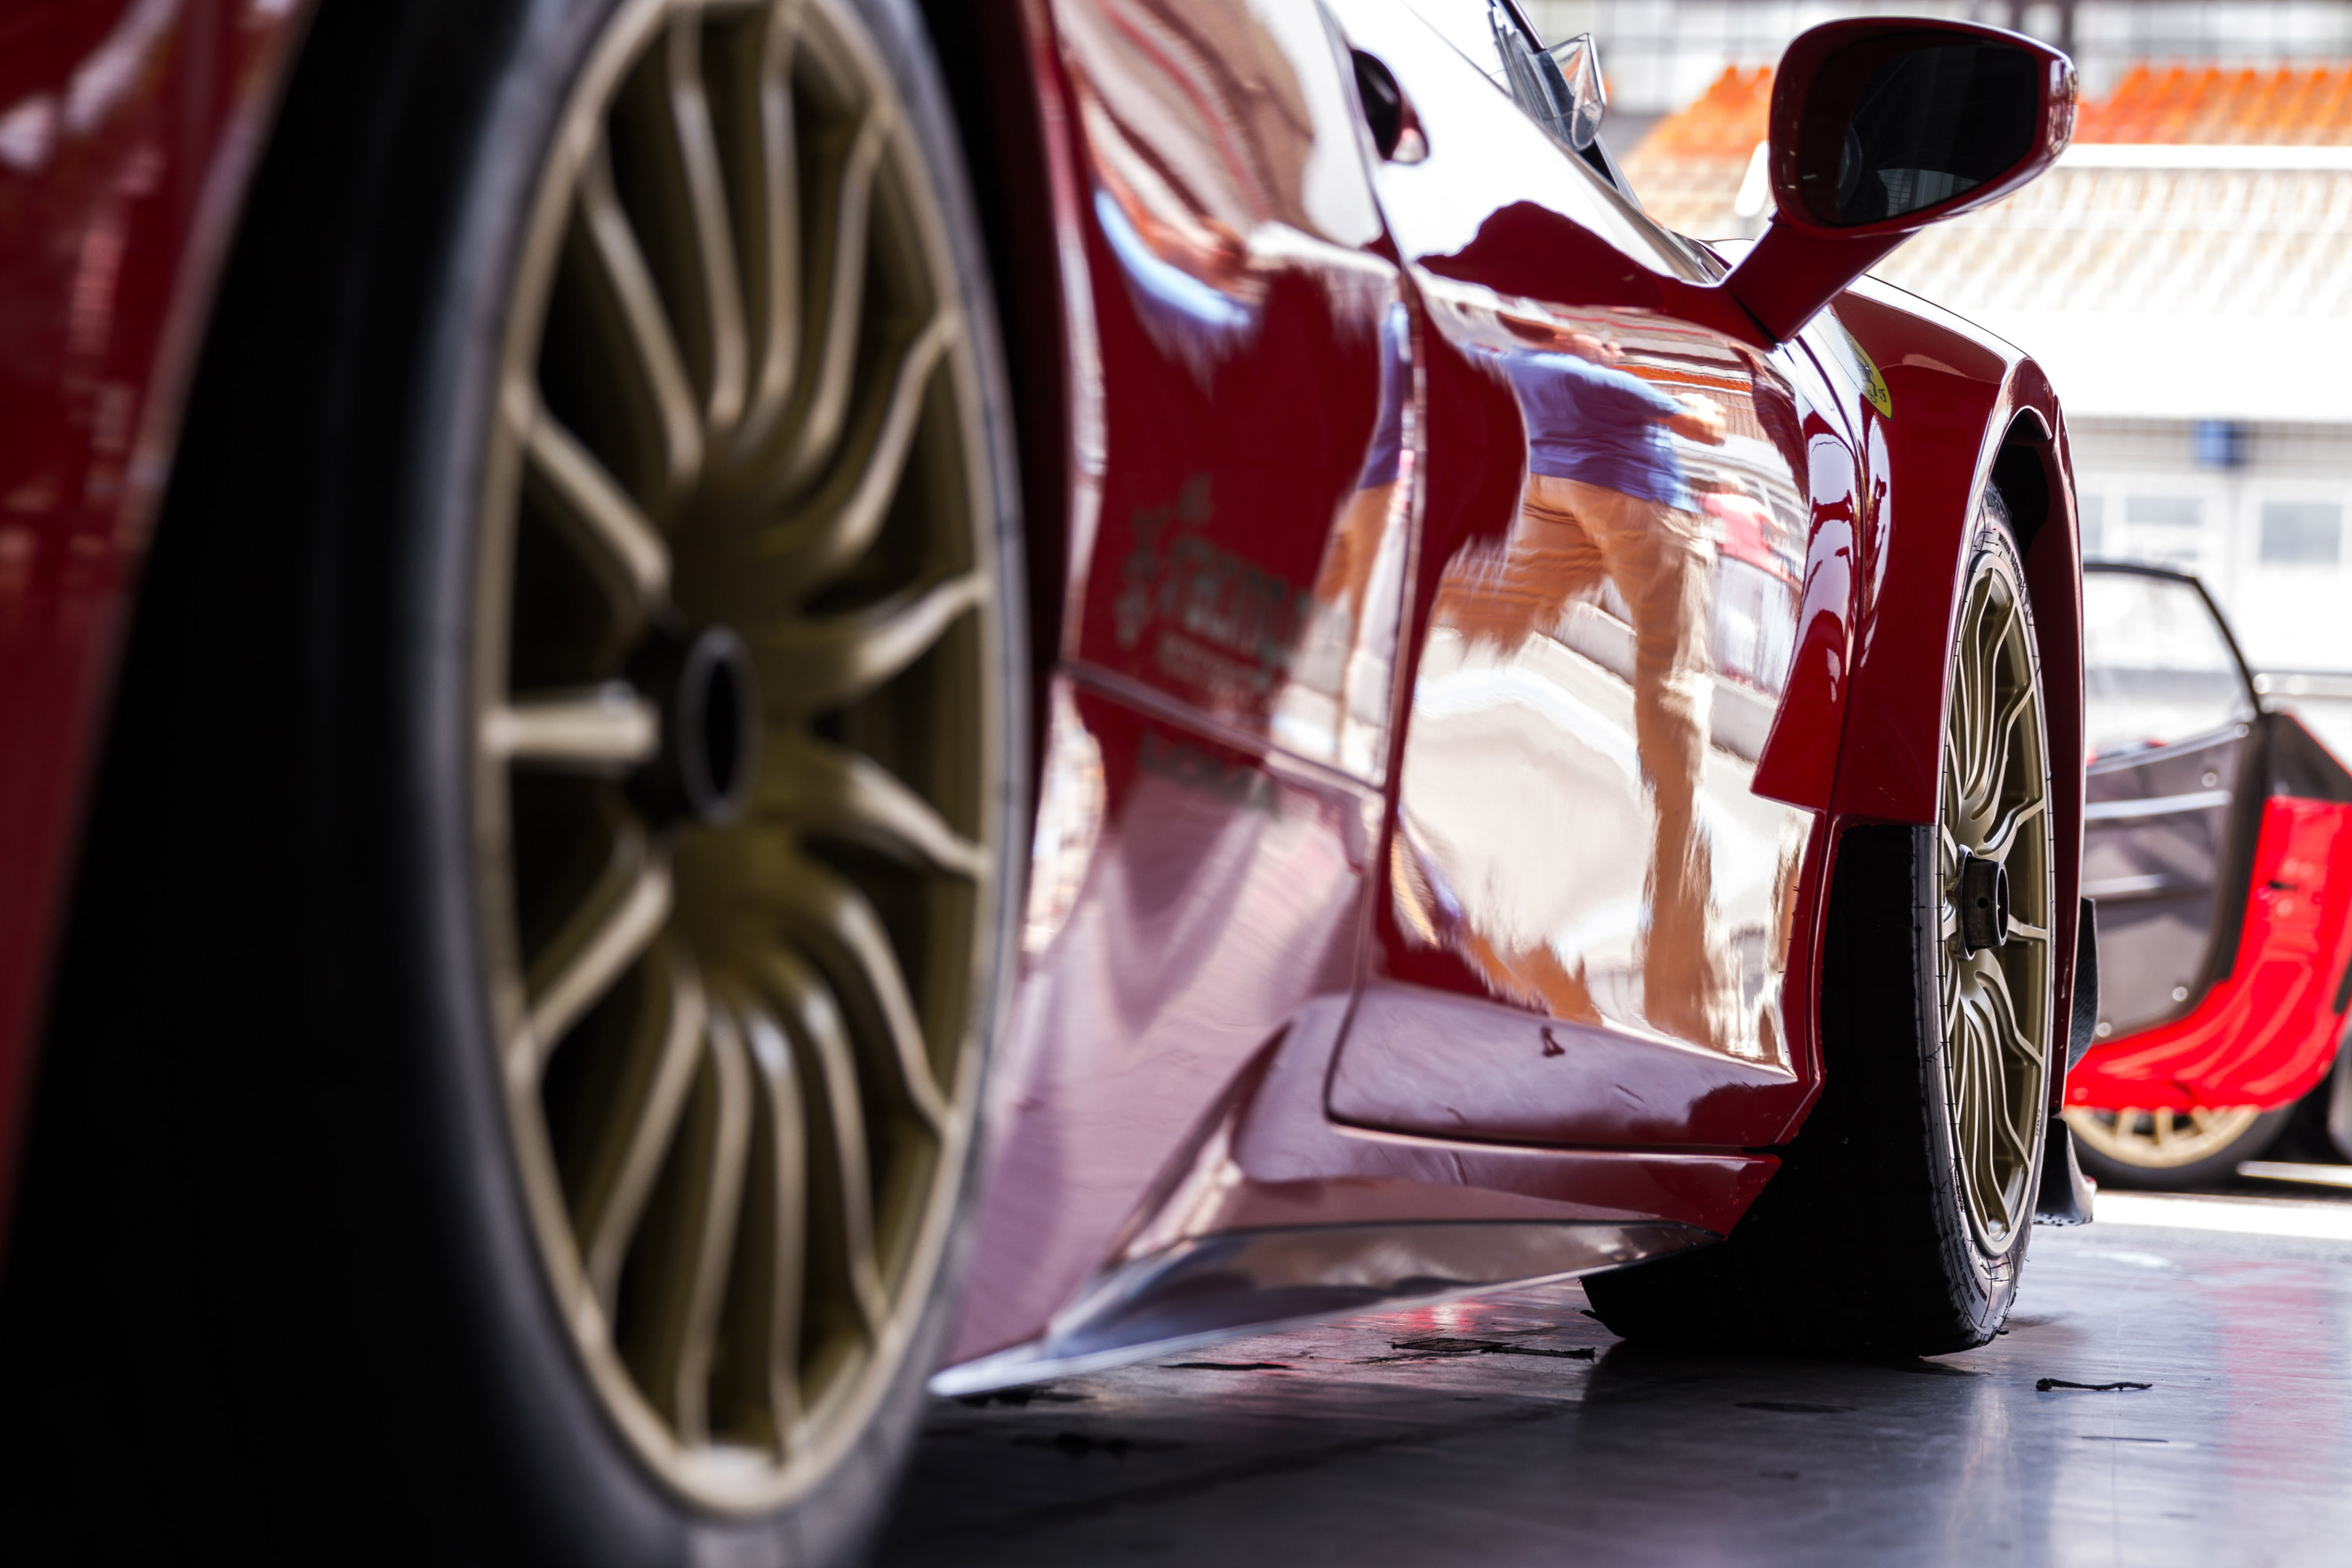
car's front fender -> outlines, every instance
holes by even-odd
[[[1831,810],[1843,821],[1935,822],[1949,656],[1970,527],[1988,485],[2000,484],[2021,546],[2044,685],[2055,848],[2059,1017],[2071,1006],[2084,799],[2081,550],[2063,413],[2042,367],[2023,353],[1929,304],[1883,285],[1865,281],[1838,301],[1836,318],[1884,380],[1887,472],[1864,507],[1851,651]]]

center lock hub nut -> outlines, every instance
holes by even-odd
[[[1958,881],[1958,918],[1964,951],[1969,953],[2003,945],[2008,939],[2010,918],[2010,889],[2005,865],[1999,861],[1963,853]]]
[[[712,626],[691,631],[656,626],[629,665],[633,683],[655,701],[660,711],[660,750],[656,761],[633,781],[631,793],[654,820],[667,824],[688,819],[708,826],[723,826],[739,816],[749,800],[757,770],[761,711],[751,657],[740,637],[726,626]]]

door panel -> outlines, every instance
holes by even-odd
[[[1398,268],[1386,258],[1344,58],[1313,5],[1255,6],[1243,0],[1056,0],[1054,14],[1070,85],[1096,342],[1075,356],[1082,460],[1094,468],[1073,521],[1074,619],[1065,647],[1089,672],[1178,703],[1223,727],[1377,784],[1387,767],[1394,646],[1412,479],[1406,421],[1412,350]]]
[[[1757,1142],[1797,1081],[1780,999],[1813,817],[1753,790],[1788,676],[1815,504],[1813,466],[1852,524],[1853,454],[1841,429],[1807,411],[1828,395],[1802,356],[1764,356],[1673,308],[1707,266],[1521,114],[1481,67],[1392,2],[1349,0],[1331,6],[1350,37],[1396,74],[1427,137],[1429,158],[1375,171],[1385,216],[1427,315],[1421,364],[1428,406],[1417,627],[1378,962],[1388,977],[1367,987],[1335,1072],[1328,1103],[1340,1119],[1397,1130],[1576,1142]]]
[[[2092,763],[2086,783],[2083,891],[2098,904],[2102,1024],[2116,1034],[2130,1034],[2179,1016],[2190,1008],[2210,975],[2210,954],[2224,901],[2242,899],[2243,889],[2225,878],[2234,817],[2235,785],[2244,775],[2251,750],[2248,726],[2240,723],[2210,736]]]
[[[2238,656],[2211,605],[2193,582],[2168,573],[2094,564],[2084,580],[2086,716],[2089,744],[2082,889],[2098,906],[2101,982],[2100,1037],[2132,1034],[2181,1017],[2230,970],[2241,928],[2253,835],[2267,784],[2251,689]]]

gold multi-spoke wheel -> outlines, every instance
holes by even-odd
[[[523,222],[481,505],[474,660],[474,811],[478,892],[509,1129],[543,1272],[599,1402],[646,1466],[685,1499],[725,1511],[765,1511],[801,1498],[857,1439],[904,1365],[945,1249],[974,1121],[978,1029],[999,954],[1007,672],[999,538],[982,379],[942,205],[893,77],[857,14],[834,0],[626,0],[575,79]]]
[[[1999,1253],[2031,1216],[2046,1111],[2052,1025],[2053,855],[2045,725],[2037,659],[2021,579],[2004,537],[1979,552],[1959,607],[1944,742],[1936,878],[1938,908],[1937,993],[1948,1105],[1960,1194],[1979,1244]]]
[[[2207,1159],[2242,1141],[2263,1114],[2259,1106],[2188,1110],[2068,1110],[2065,1117],[2075,1134],[2095,1152],[2121,1164],[2150,1170],[2171,1170]]]
[[[2065,1113],[2085,1171],[2104,1185],[2185,1191],[2234,1179],[2240,1162],[2263,1158],[2283,1132],[2293,1106],[2265,1108],[2252,1106],[2182,1110],[2072,1107]]]

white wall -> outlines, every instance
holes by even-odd
[[[2110,558],[2153,560],[2197,572],[2223,607],[2250,661],[2258,670],[2352,673],[2352,426],[2247,425],[2239,467],[2200,466],[2189,421],[2083,420],[2070,426],[2089,548]]]

